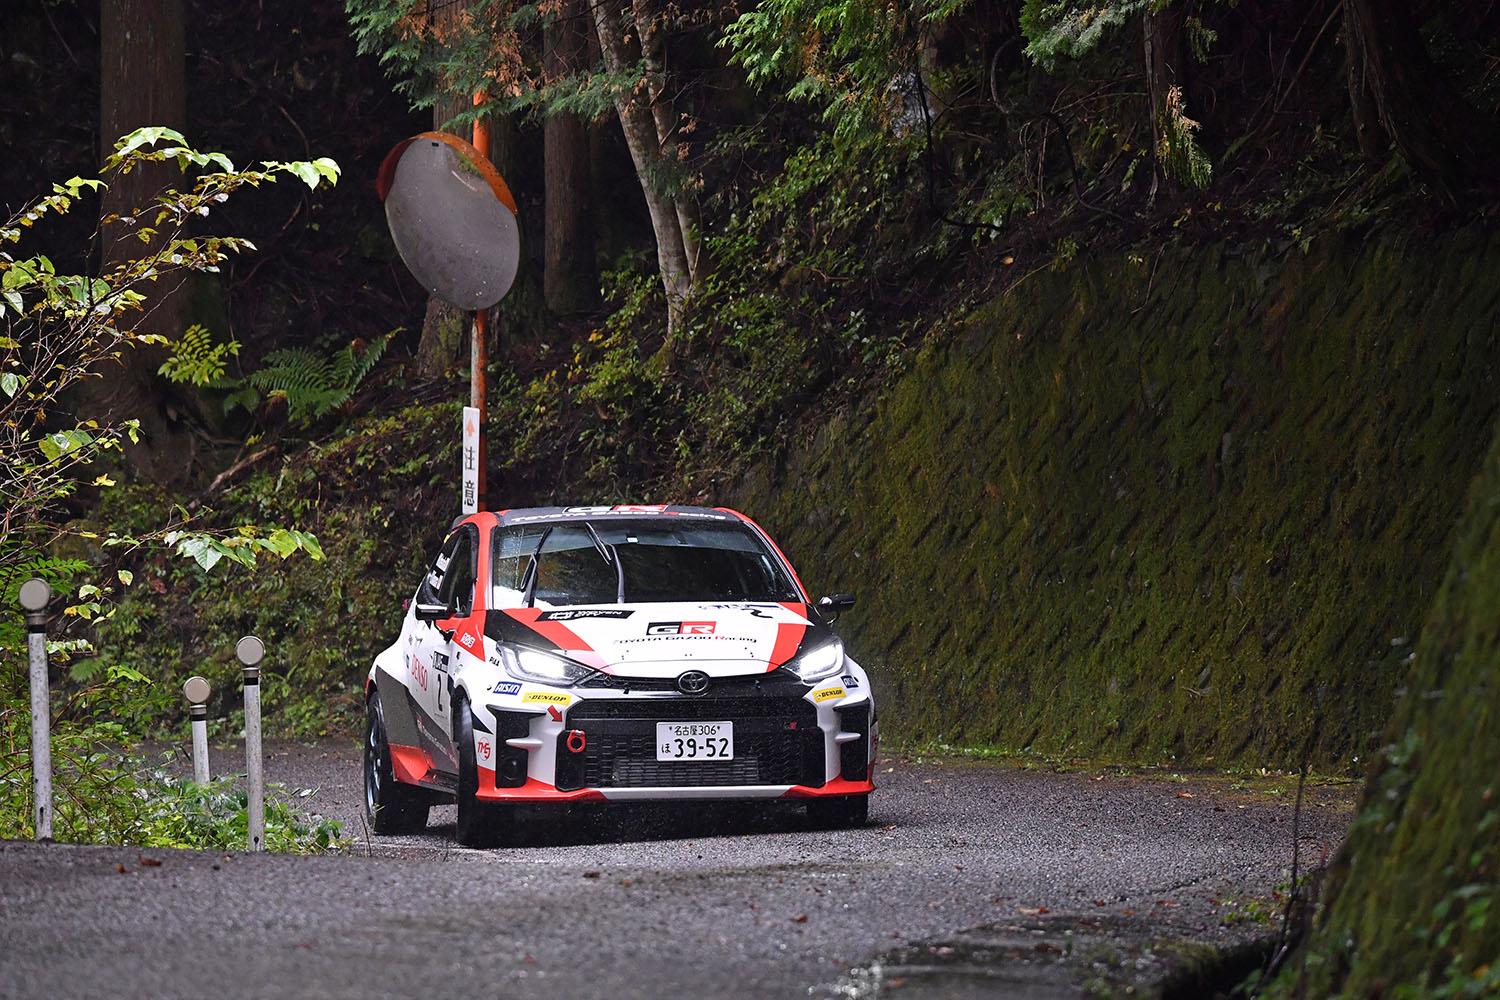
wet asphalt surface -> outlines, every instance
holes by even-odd
[[[305,857],[0,843],[0,995],[22,997],[371,997],[433,995],[475,997],[1075,997],[1101,982],[1148,982],[1167,970],[1160,938],[1231,945],[1272,930],[1256,923],[1224,924],[1231,900],[1266,899],[1290,874],[1293,809],[1290,800],[1234,789],[1228,781],[1043,773],[974,762],[881,762],[870,824],[858,830],[814,830],[795,809],[616,810],[533,821],[521,845],[477,852],[452,845],[452,807],[435,810],[426,836],[366,840],[360,820],[359,751],[352,740],[311,746],[275,745],[267,756],[268,779],[312,791],[304,807],[343,820],[355,843],[345,854]],[[1332,854],[1347,824],[1349,791],[1313,790],[1300,820],[1304,865]],[[234,766],[234,754],[220,749],[215,770]]]

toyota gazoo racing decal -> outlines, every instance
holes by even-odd
[[[673,676],[691,661],[713,677],[774,670],[787,664],[803,649],[832,639],[831,629],[811,618],[806,604],[765,602],[756,603],[710,602],[545,610],[534,608],[509,608],[489,614],[485,633],[494,640],[556,651],[607,674],[650,676]]]

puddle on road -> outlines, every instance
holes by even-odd
[[[808,995],[826,1000],[971,1000],[1071,1000],[1093,996],[1216,996],[1207,980],[1224,970],[1224,958],[1213,944],[1168,935],[1168,929],[1122,918],[1057,918],[1048,920],[1004,923],[977,928],[947,938],[902,946],[863,966],[851,970],[837,981],[813,987]],[[1248,969],[1230,974],[1228,981],[1237,982]],[[1254,954],[1255,944],[1241,945],[1239,951]]]

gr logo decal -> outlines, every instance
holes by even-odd
[[[476,640],[476,636],[472,633],[464,633],[459,640],[462,645],[466,648],[472,648]]]
[[[655,622],[648,624],[646,635],[714,635],[716,630],[716,621],[681,621],[679,622]]]

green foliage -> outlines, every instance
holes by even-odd
[[[1201,189],[1207,188],[1212,179],[1212,165],[1196,143],[1194,135],[1200,127],[1199,123],[1187,117],[1181,88],[1173,86],[1168,91],[1159,130],[1160,134],[1156,156],[1169,176],[1182,184]]]
[[[1027,41],[1026,54],[1046,70],[1055,69],[1062,60],[1080,58],[1095,50],[1109,34],[1149,7],[1163,6],[1162,0],[1024,0],[1020,18],[1022,32]]]
[[[731,51],[730,61],[743,67],[749,82],[760,88],[789,78],[788,98],[820,105],[824,121],[832,125],[839,141],[870,133],[889,135],[907,111],[907,95],[916,39],[921,30],[952,18],[968,6],[969,0],[919,0],[894,6],[879,0],[765,0],[727,26],[720,44]]]
[[[44,217],[70,212],[84,192],[96,191],[105,181],[74,178],[22,208],[0,227],[0,285],[5,301],[0,310],[0,486],[0,566],[34,558],[62,532],[61,504],[76,493],[86,469],[139,436],[137,422],[127,419],[107,426],[85,415],[68,424],[58,421],[59,401],[82,379],[93,377],[127,350],[166,343],[162,336],[138,330],[135,319],[153,286],[189,272],[215,272],[232,256],[254,247],[238,237],[199,234],[204,219],[244,188],[275,182],[280,175],[293,175],[313,185],[335,182],[339,168],[330,160],[262,163],[261,169],[238,170],[224,154],[189,148],[180,132],[148,126],[121,138],[105,164],[105,177],[127,173],[149,163],[172,163],[190,174],[186,185],[161,191],[145,205],[107,220],[129,226],[142,245],[141,256],[107,264],[99,275],[60,274],[45,254],[21,255],[11,249]],[[210,375],[223,357],[206,346],[206,334],[190,331],[179,344],[178,363],[168,368],[190,381]],[[91,480],[94,487],[113,485],[106,472]]]
[[[1468,493],[1466,510],[1454,534],[1446,576],[1430,608],[1381,751],[1367,783],[1359,814],[1329,879],[1328,897],[1301,955],[1294,956],[1267,996],[1386,996],[1408,998],[1492,997],[1500,991],[1500,731],[1496,725],[1500,704],[1495,667],[1500,651],[1494,608],[1500,597],[1500,433],[1495,435]]]
[[[238,406],[253,408],[257,396],[286,400],[289,418],[295,422],[308,422],[328,414],[349,400],[382,355],[398,329],[365,345],[351,343],[329,355],[304,347],[285,348],[268,353],[261,368],[247,375],[243,385],[235,389],[225,400],[226,410]]]
[[[63,842],[120,843],[152,848],[185,848],[207,850],[244,850],[247,846],[248,817],[244,790],[235,787],[235,779],[223,776],[205,787],[172,775],[163,764],[155,765],[121,750],[128,745],[128,733],[117,723],[76,724],[64,722],[53,734],[54,786],[54,837]],[[0,839],[28,839],[32,836],[29,711],[24,701],[14,693],[0,702]],[[339,823],[301,814],[287,790],[272,785],[265,801],[266,845],[272,852],[311,853],[335,848],[343,844]]]
[[[159,373],[174,382],[204,387],[224,379],[228,357],[239,355],[239,341],[216,343],[212,333],[200,324],[193,324],[186,329],[179,340],[169,341],[165,345],[171,353],[159,369]]]

